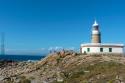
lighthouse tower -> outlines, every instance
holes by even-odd
[[[97,22],[96,23],[96,19],[94,23],[92,26],[92,33],[91,42],[94,43],[101,43],[101,34],[99,30],[99,26]]]
[[[110,43],[102,43],[101,40],[101,33],[99,29],[99,24],[95,21],[93,25],[92,26],[91,42],[92,43],[85,43],[81,44],[81,48],[80,46],[81,50],[81,53],[85,53],[96,54],[94,53],[99,54],[108,54],[106,53],[110,54],[112,53],[115,54],[124,54],[124,46],[125,48],[124,44],[122,44],[114,43],[116,44],[112,43],[114,44]]]

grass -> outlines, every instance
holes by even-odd
[[[75,67],[77,68],[72,70],[74,71],[70,71],[66,73],[71,73],[71,75],[69,75],[65,73],[65,74],[67,77],[64,82],[65,83],[87,83],[92,80],[93,82],[94,83],[113,83],[115,80],[117,75],[119,75],[123,77],[125,77],[125,70],[124,72],[125,68],[125,65],[119,63],[113,62],[102,62],[98,63],[94,65],[89,65],[89,64],[85,66],[83,65],[79,67]],[[84,70],[91,71],[89,72],[84,72]]]

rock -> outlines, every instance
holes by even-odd
[[[0,81],[4,80],[6,78],[4,76],[0,76]]]
[[[119,73],[119,75],[115,77],[116,81],[118,81],[125,82],[125,80],[122,78],[125,78],[125,71],[124,73],[125,65],[125,57],[111,56],[105,55],[107,56],[95,56],[85,55],[75,56],[78,54],[72,51],[62,51],[60,52],[54,53],[50,55],[49,55],[40,61],[36,62],[16,62],[18,63],[11,65],[6,64],[8,63],[2,64],[5,66],[0,67],[0,83],[6,83],[7,79],[4,78],[10,78],[12,82],[13,81],[16,83],[21,79],[21,76],[25,76],[27,80],[28,79],[31,77],[35,78],[34,79],[30,79],[31,83],[42,83],[40,82],[47,83],[52,83],[56,81],[59,82],[63,82],[65,79],[66,83],[71,83],[75,82],[77,83],[85,81],[94,82],[92,81],[100,83],[100,79],[101,81],[102,79],[107,81],[109,78],[114,79],[113,76],[111,78],[109,74],[113,75],[117,73]],[[87,71],[81,72],[80,72],[81,68],[82,69]],[[110,73],[113,72],[115,73]],[[99,75],[97,74],[100,73]]]

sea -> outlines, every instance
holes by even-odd
[[[0,62],[1,60],[4,61],[2,60],[10,61],[8,60],[13,61],[37,61],[42,59],[46,56],[44,55],[0,55]]]

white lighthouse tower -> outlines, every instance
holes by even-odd
[[[92,26],[91,42],[92,43],[89,43],[81,44],[81,53],[86,53],[84,52],[89,53],[93,53],[91,54],[96,53],[102,53],[100,54],[105,53],[112,53],[123,54],[124,52],[124,44],[113,44],[109,43],[111,44],[107,43],[102,43],[101,40],[101,33],[99,29],[99,25],[96,21],[96,19],[94,23]]]
[[[99,26],[96,21],[96,19],[94,23],[92,26],[92,35],[91,42],[94,43],[101,43],[101,34],[99,30]]]

